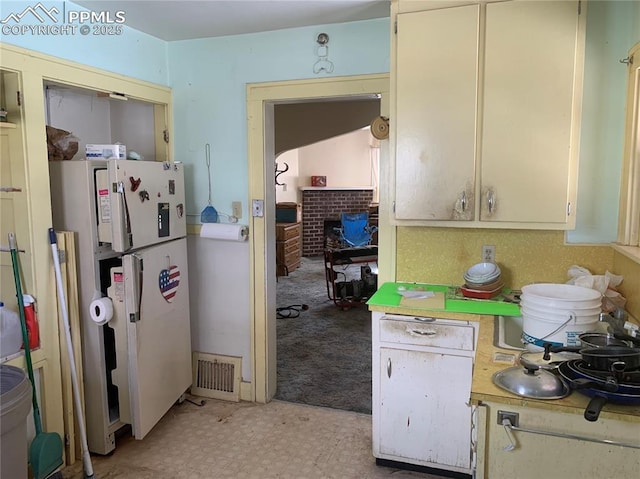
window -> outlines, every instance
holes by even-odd
[[[625,246],[640,247],[640,42],[629,51],[629,73],[628,80],[625,143],[620,202],[620,212],[618,232],[618,243]]]

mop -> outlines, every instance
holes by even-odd
[[[201,223],[218,223],[218,213],[212,205],[211,196],[211,182],[210,159],[210,145],[208,142],[205,146],[206,163],[208,174],[208,204],[201,213]]]
[[[53,228],[49,228],[49,236],[55,271],[58,297],[63,318],[67,348],[69,358],[74,400],[78,426],[81,440],[84,475],[86,479],[94,478],[94,474],[88,446],[84,419],[76,368],[75,357],[72,342],[66,301],[63,288],[57,242],[56,234]]]

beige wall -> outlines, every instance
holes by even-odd
[[[300,186],[311,186],[311,175],[327,176],[327,186],[336,187],[365,186],[373,186],[373,180],[375,175],[372,170],[372,149],[370,145],[371,134],[368,128],[342,135],[299,149],[299,180]]]
[[[285,152],[277,157],[277,166],[279,170],[285,169],[285,162],[289,167],[287,172],[280,175],[277,180],[287,186],[276,186],[276,202],[294,202],[301,203],[303,197],[298,187],[305,186],[311,186],[311,175],[327,176],[327,187],[378,186],[378,149],[371,146],[378,142],[371,136],[369,127],[367,127],[307,146]]]
[[[286,162],[287,171],[279,175],[277,181],[283,185],[276,185],[276,202],[292,202],[301,203],[302,197],[299,187],[299,153],[300,149],[295,149],[284,152],[276,158],[276,164],[277,170],[283,170]]]

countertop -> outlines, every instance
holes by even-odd
[[[412,308],[400,305],[401,296],[397,291],[398,286],[423,288],[428,291],[445,291],[450,286],[408,283],[384,283],[368,302],[369,310],[397,314],[422,316],[426,315],[456,320],[473,321],[479,323],[479,330],[472,382],[471,399],[475,404],[485,401],[489,401],[526,407],[532,407],[582,415],[591,398],[575,391],[566,398],[557,400],[539,400],[524,398],[510,393],[495,386],[491,378],[495,372],[513,366],[519,352],[495,347],[493,343],[495,321],[493,315],[505,313],[495,312],[496,304],[490,304],[480,307],[474,306],[480,313],[469,312],[469,304],[445,300],[445,309]],[[632,422],[640,423],[640,406],[626,406],[607,403],[600,413],[600,417]],[[517,313],[513,314],[513,309],[507,309],[514,315],[520,314],[518,305],[508,304],[517,308]],[[501,310],[505,305],[498,305],[496,309]]]
[[[443,293],[445,298],[444,308],[435,310],[457,313],[466,313],[511,316],[520,316],[520,310],[518,305],[507,301],[504,295],[500,295],[490,300],[482,300],[462,297],[457,286],[446,285],[394,282],[388,282],[381,285],[376,292],[367,302],[370,310],[387,312],[389,307],[397,308],[394,312],[401,314],[397,309],[411,310],[410,314],[419,314],[419,311],[434,311],[433,308],[424,308],[417,306],[407,308],[406,303],[401,305],[402,296],[398,292],[398,287],[402,287],[406,290],[422,290]]]

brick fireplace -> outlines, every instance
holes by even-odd
[[[323,255],[325,236],[325,222],[329,223],[336,220],[339,224],[341,213],[353,213],[368,211],[373,199],[373,187],[302,187],[302,233],[303,239],[302,256],[309,257]]]

